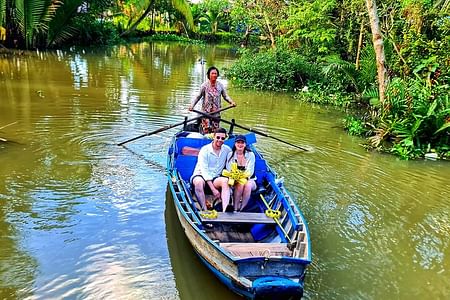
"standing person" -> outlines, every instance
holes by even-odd
[[[209,189],[212,193],[215,199],[222,199],[223,210],[224,212],[230,200],[230,188],[228,184],[228,179],[220,176],[225,166],[227,156],[231,151],[230,147],[223,144],[228,134],[224,128],[218,128],[214,133],[212,142],[202,147],[198,155],[198,160],[192,176],[191,181],[194,187],[196,196],[202,210],[207,210],[205,195],[205,189]]]
[[[223,84],[219,81],[217,79],[219,75],[219,71],[216,67],[212,66],[207,70],[207,76],[208,80],[201,85],[199,93],[195,97],[191,103],[189,107],[189,111],[192,111],[194,107],[198,102],[199,100],[203,98],[202,106],[201,110],[206,113],[214,112],[221,109],[221,96],[232,106],[236,106],[236,104],[227,93],[225,88]],[[201,129],[203,134],[214,132],[215,129],[219,128],[219,120],[211,120],[208,118],[201,118]],[[215,117],[220,117],[220,113],[212,115]]]
[[[255,155],[251,150],[247,148],[246,139],[245,135],[237,135],[235,139],[235,143],[233,147],[231,152],[228,154],[226,164],[226,169],[231,172],[231,163],[237,163],[238,169],[242,172],[246,172],[250,175],[245,184],[242,184],[238,182],[235,183],[233,195],[234,199],[234,211],[242,211],[247,205],[249,201],[252,191],[256,189],[256,184],[254,175],[255,161]]]

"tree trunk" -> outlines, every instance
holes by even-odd
[[[365,21],[361,20],[361,24],[359,36],[357,52],[355,68],[358,70],[359,70],[360,64],[360,58],[362,46],[364,31],[364,22]]]
[[[154,18],[155,11],[153,9],[152,11],[151,18],[150,33],[151,34],[155,33],[154,32],[155,23]]]
[[[375,0],[366,0],[366,3],[368,11],[370,22],[372,34],[372,38],[376,56],[377,70],[378,75],[379,93],[379,99],[382,106],[384,107],[385,97],[385,93],[387,81],[387,75],[385,63],[385,58],[383,40],[379,24],[379,20],[377,12],[377,8]]]
[[[127,30],[123,32],[120,36],[124,36],[127,35],[136,29],[139,24],[146,18],[148,14],[152,11],[155,0],[152,0],[145,11],[131,27]]]
[[[268,18],[265,12],[263,14],[269,36],[271,42],[271,46],[274,50],[276,48],[275,41],[275,39],[272,27]]]
[[[246,31],[244,35],[243,40],[241,43],[241,47],[246,47],[248,44],[250,36],[251,30],[252,30],[250,26],[246,26]]]

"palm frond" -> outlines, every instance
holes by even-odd
[[[70,39],[79,33],[78,29],[72,26],[67,25],[65,27],[58,31],[58,35],[54,36],[53,40],[52,45],[59,45],[63,43],[65,41]]]
[[[377,75],[377,71],[375,53],[374,49],[372,44],[369,44],[363,48],[361,54],[359,74],[361,75],[359,77],[366,85],[375,81]]]
[[[365,89],[362,94],[362,98],[369,102],[372,106],[379,106],[380,103],[379,98],[379,92],[378,88],[374,87],[370,87],[370,88]]]
[[[397,125],[397,121],[395,120],[381,120],[377,126],[374,131],[374,135],[368,138],[369,143],[372,147],[377,148],[383,145],[383,143],[388,141],[388,140],[392,138],[393,132],[395,127],[396,129]]]
[[[71,19],[76,12],[78,8],[84,1],[82,0],[65,0],[64,5],[57,10],[55,16],[49,24],[49,33],[47,39],[47,46],[53,45],[70,38],[77,32],[74,28],[69,28],[69,23]]]
[[[357,72],[354,64],[350,62],[343,60],[337,56],[329,56],[325,58],[326,62],[325,66],[323,67],[322,72],[325,76],[335,78],[343,78],[351,82],[354,87],[355,87],[358,93],[360,90],[356,79],[357,75]]]
[[[6,21],[6,0],[0,0],[0,26],[3,26]]]
[[[48,30],[48,24],[55,15],[58,8],[62,5],[62,1],[58,0],[15,0],[13,4],[14,14],[15,16],[14,21],[17,25],[25,42],[25,47],[27,48],[34,47],[39,36],[46,33]]]
[[[186,20],[186,22],[191,29],[195,28],[191,9],[189,3],[185,0],[171,0],[174,8],[183,15]]]
[[[434,8],[444,13],[448,13],[450,10],[450,0],[438,0],[433,4]]]

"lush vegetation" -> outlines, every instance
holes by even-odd
[[[450,158],[450,107],[449,103],[450,85],[450,3],[446,1],[409,0],[405,1],[384,1],[378,9],[381,30],[384,42],[385,65],[387,80],[384,96],[380,97],[377,73],[377,61],[365,2],[357,0],[337,1],[309,1],[297,0],[289,3],[276,1],[254,1],[250,3],[271,2],[279,7],[270,11],[278,15],[276,24],[263,34],[272,33],[276,38],[268,38],[267,49],[256,53],[248,50],[244,51],[239,61],[227,72],[228,76],[242,86],[265,89],[299,91],[297,96],[299,100],[359,108],[359,114],[347,116],[344,125],[350,133],[366,137],[368,148],[391,152],[405,159],[424,157]]]
[[[186,0],[0,0],[0,47],[28,49],[58,47],[77,44],[84,45],[113,44],[125,39],[145,38],[169,40],[223,42],[237,44],[242,49],[240,59],[226,73],[235,83],[246,87],[282,91],[296,91],[298,100],[358,108],[358,115],[348,115],[343,124],[349,133],[366,137],[368,148],[391,152],[405,159],[431,156],[450,158],[450,108],[449,104],[450,84],[450,2],[446,0],[386,0],[377,4],[372,0],[294,0],[290,1],[268,0],[204,0],[194,5]]]
[[[189,3],[184,0],[130,0],[126,1],[98,0],[0,0],[0,45],[10,48],[30,49],[58,47],[76,44],[84,45],[113,44],[127,37],[140,36],[147,32],[151,34],[159,32],[170,33],[178,33],[182,30],[187,33],[192,31],[193,25],[192,15]]]

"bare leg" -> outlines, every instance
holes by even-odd
[[[207,210],[205,199],[205,195],[204,190],[205,182],[202,177],[198,176],[195,176],[193,180],[193,184],[195,189],[195,193],[198,201],[201,207],[201,210]]]
[[[239,211],[241,210],[242,202],[241,204],[243,189],[243,185],[239,184],[236,184],[234,188],[234,209],[235,211]]]
[[[250,179],[251,180],[248,180],[244,187],[244,190],[242,196],[242,200],[241,211],[244,207],[245,208],[249,201],[251,194],[252,191],[256,189],[256,185],[255,181]]]
[[[230,201],[230,188],[228,184],[228,178],[224,177],[218,177],[220,178],[216,178],[213,183],[215,187],[221,190],[221,193],[222,207],[224,213],[228,205]]]

